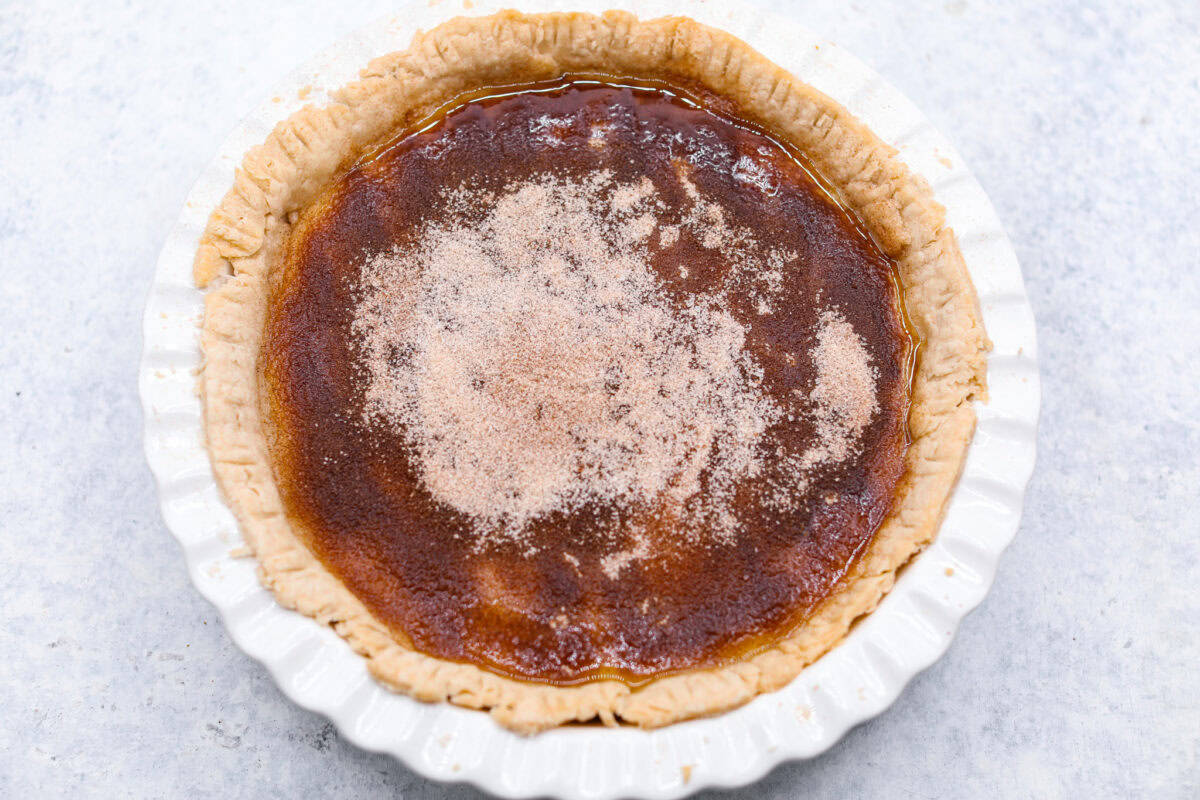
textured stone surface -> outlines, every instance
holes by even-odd
[[[1045,396],[1038,463],[1022,528],[983,607],[965,622],[947,656],[915,680],[892,709],[853,732],[822,759],[782,767],[738,797],[1200,797],[1200,692],[1196,691],[1200,475],[1200,225],[1200,152],[1194,144],[1200,117],[1200,9],[1192,0],[1146,4],[1104,2],[863,2],[789,4],[805,23],[855,52],[910,96],[955,143],[989,192],[1021,258],[1038,321]],[[426,783],[390,759],[346,745],[325,721],[287,702],[261,667],[237,650],[187,578],[179,551],[160,520],[143,456],[135,382],[141,310],[156,254],[189,189],[222,138],[292,65],[390,8],[384,0],[303,1],[280,6],[225,3],[3,4],[0,19],[0,458],[0,796],[257,797],[319,795],[432,798],[477,796],[471,789]]]

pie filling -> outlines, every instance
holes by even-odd
[[[395,635],[424,653],[532,681],[561,684],[613,677],[634,686],[664,674],[728,663],[780,641],[830,596],[887,515],[904,468],[912,339],[905,324],[892,264],[795,152],[766,132],[740,121],[719,98],[660,85],[604,79],[565,79],[556,83],[493,91],[466,98],[357,163],[299,216],[270,299],[261,366],[271,454],[287,514],[308,547]]]

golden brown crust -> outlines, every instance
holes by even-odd
[[[729,709],[785,684],[843,637],[854,620],[872,610],[893,583],[896,571],[933,538],[960,471],[976,420],[970,400],[984,400],[987,341],[973,287],[941,208],[923,180],[911,174],[892,150],[836,103],[791,76],[730,35],[680,17],[641,21],[626,13],[524,15],[507,11],[490,17],[454,20],[417,37],[409,49],[376,59],[325,108],[307,107],[275,127],[265,143],[247,153],[231,189],[211,216],[195,258],[195,281],[209,288],[202,337],[205,365],[202,381],[208,447],[219,483],[260,563],[260,578],[282,604],[330,625],[369,661],[370,670],[383,684],[423,700],[444,700],[489,711],[501,724],[525,733],[576,720],[622,721],[650,727]],[[399,641],[296,539],[282,508],[264,438],[256,376],[270,280],[290,232],[288,218],[364,151],[467,90],[489,85],[524,83],[574,72],[697,81],[798,146],[839,192],[897,264],[908,314],[922,344],[914,376],[910,425],[912,440],[894,510],[836,591],[803,626],[779,644],[738,664],[659,678],[635,690],[614,680],[564,687],[517,682],[477,668],[425,656]]]

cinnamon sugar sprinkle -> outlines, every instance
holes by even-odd
[[[736,541],[739,527],[732,503],[739,487],[758,480],[780,506],[798,495],[813,468],[847,459],[875,413],[874,372],[862,339],[834,308],[823,312],[811,356],[816,364],[816,387],[809,397],[774,399],[762,389],[762,370],[743,348],[746,330],[729,311],[730,292],[747,292],[761,313],[771,313],[783,270],[796,255],[758,244],[749,231],[729,225],[720,205],[706,198],[680,173],[690,204],[674,227],[658,223],[663,209],[651,180],[620,184],[604,171],[580,180],[538,175],[494,195],[468,186],[446,194],[447,214],[418,230],[417,245],[376,254],[364,265],[353,331],[361,347],[366,424],[388,426],[400,433],[432,497],[467,516],[479,547],[512,540],[532,549],[530,523],[547,515],[591,507],[627,509],[631,519],[666,514],[679,522],[677,536],[712,547]],[[682,234],[722,254],[732,267],[722,292],[671,300],[648,263],[653,247],[670,248]],[[654,537],[637,528],[614,533],[600,568],[613,579],[631,563],[656,556]],[[779,453],[770,436],[771,426],[806,414],[818,432],[813,445],[801,453]]]

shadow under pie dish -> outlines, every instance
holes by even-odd
[[[364,655],[379,681],[419,698],[484,708],[505,726],[529,732],[578,719],[654,726],[729,709],[786,683],[839,640],[890,588],[896,570],[934,537],[974,428],[971,400],[983,399],[986,343],[975,296],[951,232],[925,184],[844,110],[728,35],[683,18],[640,21],[626,14],[503,15],[448,22],[373,64],[328,107],[303,109],[247,155],[234,186],[213,214],[195,259],[196,281],[207,288],[202,386],[208,448],[221,486],[278,601],[330,624]]]

